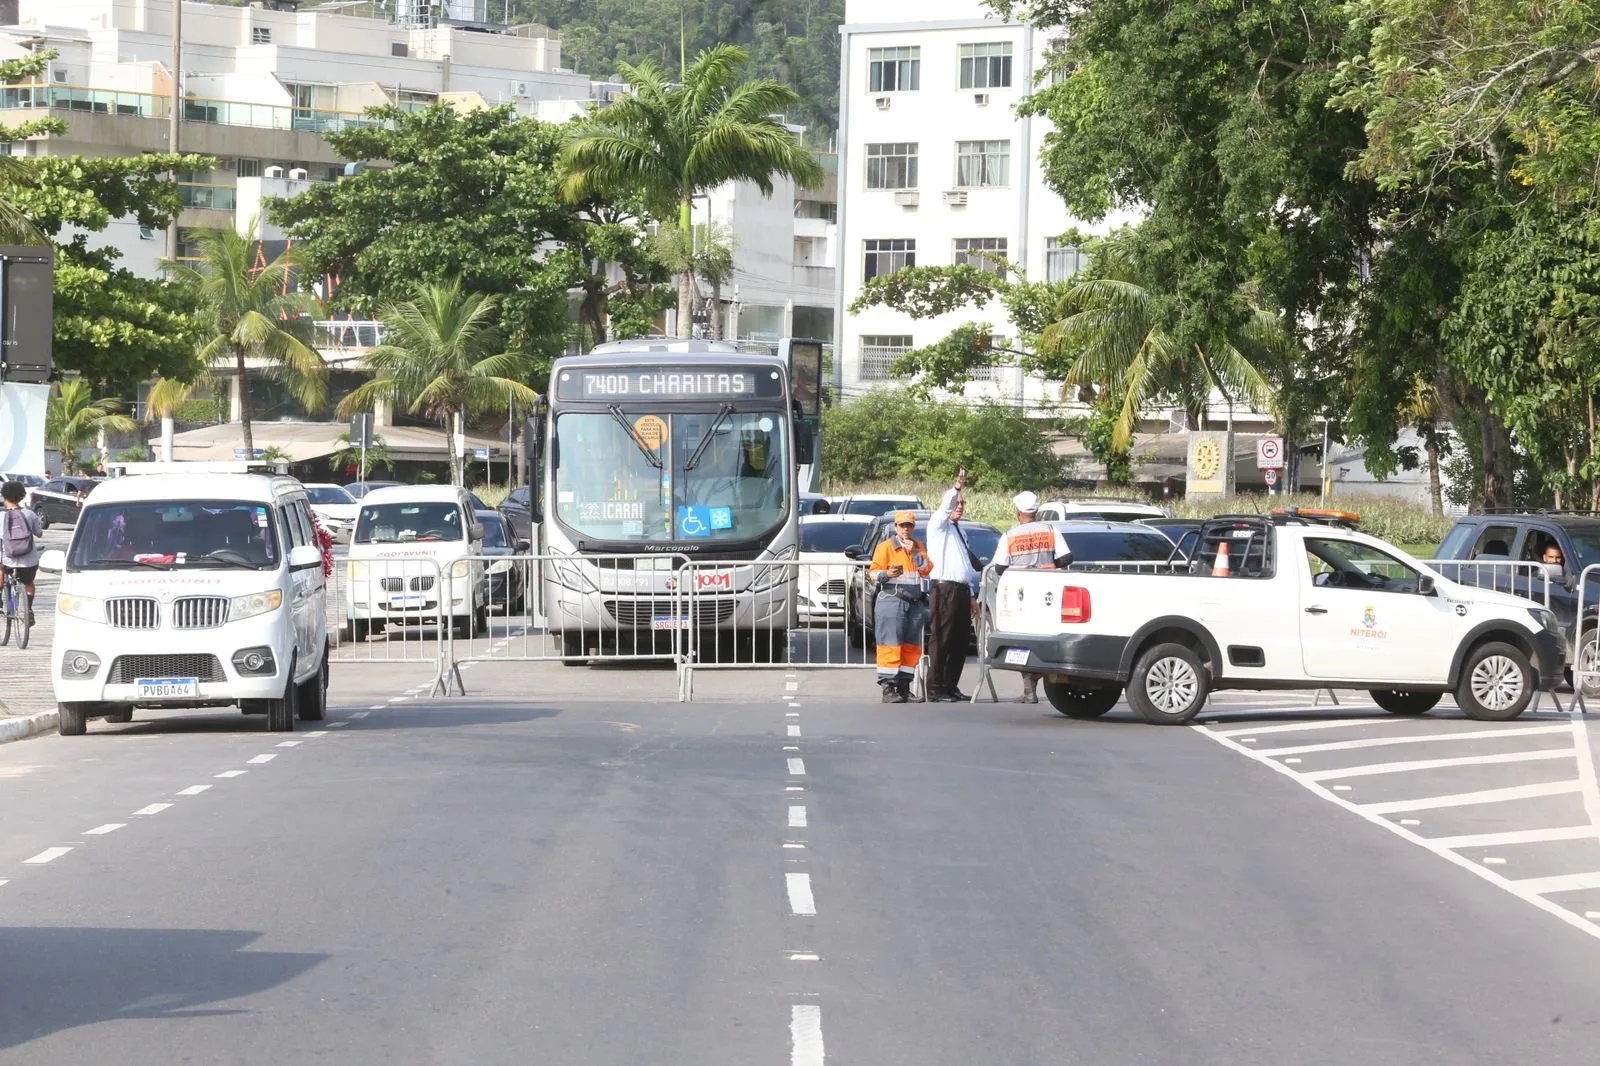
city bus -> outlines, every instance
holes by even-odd
[[[604,343],[587,354],[562,357],[554,363],[546,396],[529,425],[530,499],[537,553],[550,557],[541,567],[540,608],[564,659],[575,664],[595,655],[660,654],[672,650],[676,633],[695,629],[698,649],[715,648],[719,658],[782,661],[796,617],[795,566],[762,566],[798,558],[798,466],[812,463],[813,425],[797,398],[790,351],[806,356],[801,394],[808,399],[820,370],[821,344],[754,355],[726,342],[650,339]],[[678,573],[687,560],[696,560],[693,595],[679,586]],[[700,561],[728,562],[728,567],[703,568]]]

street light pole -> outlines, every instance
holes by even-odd
[[[181,12],[182,0],[172,0],[172,55],[171,70],[172,88],[171,111],[169,117],[169,151],[176,155],[179,151],[181,108]],[[169,224],[167,236],[167,259],[176,262],[178,250],[178,215],[175,214]],[[175,168],[173,175],[175,182],[179,174]]]

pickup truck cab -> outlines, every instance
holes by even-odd
[[[986,593],[991,625],[984,651],[988,668],[1043,673],[1051,705],[1071,717],[1095,717],[1110,710],[1124,690],[1133,709],[1151,724],[1185,724],[1202,709],[1210,692],[1219,689],[1347,688],[1368,690],[1379,705],[1395,714],[1425,714],[1447,691],[1470,718],[1499,721],[1519,716],[1537,688],[1550,688],[1561,675],[1564,639],[1554,613],[1525,599],[1455,583],[1381,540],[1356,531],[1348,515],[1292,511],[1265,516],[1219,516],[1179,544],[1166,564],[1075,564],[1066,571],[1007,569]]]

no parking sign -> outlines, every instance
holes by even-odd
[[[1270,470],[1285,467],[1283,439],[1275,437],[1266,437],[1258,440],[1257,445],[1257,461],[1258,469]]]

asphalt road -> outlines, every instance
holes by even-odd
[[[1542,895],[1514,882],[1600,871],[1600,840],[1589,817],[1586,732],[1564,717],[1533,716],[1490,740],[1451,712],[1405,722],[1296,695],[1218,704],[1212,723],[1194,730],[1143,727],[1121,709],[1102,722],[1067,722],[1042,705],[878,705],[868,674],[851,671],[709,673],[691,705],[672,702],[672,671],[648,666],[580,670],[486,662],[466,669],[468,697],[431,701],[423,665],[340,664],[329,721],[286,738],[234,713],[92,724],[90,735],[0,745],[0,1063],[680,1064],[1264,1064],[1591,1063],[1600,1026],[1600,942],[1570,891]],[[1416,807],[1418,799],[1509,788],[1524,798]],[[1520,833],[1491,856],[1457,840]],[[1492,761],[1479,756],[1561,749],[1559,755]],[[1478,762],[1371,771],[1455,757]]]

